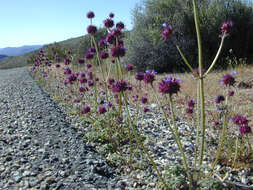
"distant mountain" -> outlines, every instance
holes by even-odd
[[[0,55],[0,59],[2,58],[9,57],[7,55]]]
[[[17,56],[30,52],[43,47],[43,45],[24,45],[26,46],[18,47],[12,47],[0,48],[0,54],[2,55],[13,56]]]

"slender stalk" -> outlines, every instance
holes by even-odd
[[[233,160],[232,167],[233,168],[234,168],[236,160],[237,160],[238,152],[238,139],[239,139],[237,135],[236,141],[236,145],[235,156]]]
[[[228,107],[227,109],[228,103],[228,96],[227,94],[226,99],[225,105],[226,109],[224,115],[223,125],[221,137],[220,138],[218,150],[215,161],[214,162],[212,165],[212,169],[213,171],[215,167],[221,154],[225,138],[226,131],[227,127],[227,114],[228,110],[227,112]]]
[[[224,43],[225,35],[221,37],[221,42],[219,48],[215,57],[212,63],[208,69],[203,76],[203,77],[207,76],[207,75],[211,70],[214,66],[221,52],[222,47]]]
[[[194,70],[186,58],[181,50],[177,44],[176,46],[181,56],[185,63],[191,71],[193,74],[194,72]]]
[[[188,165],[184,150],[182,146],[181,141],[179,137],[178,129],[177,129],[175,116],[173,104],[173,100],[171,95],[169,95],[170,105],[170,109],[172,117],[173,124],[174,126],[175,134],[178,140],[178,146],[182,155],[186,171],[188,172],[189,178],[190,187],[188,188],[192,189],[192,183],[193,181],[190,169]]]
[[[154,168],[157,173],[158,176],[166,188],[166,189],[170,189],[166,182],[165,181],[157,167],[157,166],[152,157],[149,153],[147,149],[146,149],[141,141],[139,136],[138,135],[136,130],[132,123],[129,110],[128,108],[127,101],[126,97],[124,97],[125,106],[126,108],[129,122],[132,129],[135,137],[137,141],[140,148],[144,151]]]

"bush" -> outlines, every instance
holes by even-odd
[[[165,72],[184,71],[185,67],[183,65],[181,57],[175,48],[175,44],[178,44],[193,66],[197,68],[197,44],[195,34],[194,19],[192,11],[192,6],[190,0],[175,0],[145,0],[141,5],[137,6],[133,12],[133,17],[134,27],[127,39],[126,44],[128,51],[127,61],[135,65],[138,71],[148,69],[153,69],[159,72]],[[253,42],[253,36],[249,34],[253,33],[253,11],[251,7],[240,1],[236,0],[223,0],[219,1],[207,0],[202,0],[200,6],[200,27],[202,36],[204,57],[205,62],[204,66],[209,65],[215,54],[218,48],[217,40],[219,42],[220,29],[221,25],[224,20],[233,20],[235,29],[230,37],[229,42],[226,42],[222,55],[224,59],[220,59],[220,66],[225,68],[225,58],[228,53],[228,47],[233,49],[235,56],[240,57],[246,57],[252,60],[253,50],[251,45]],[[161,38],[162,24],[164,23],[171,24],[174,29],[173,36],[170,41],[165,41]]]

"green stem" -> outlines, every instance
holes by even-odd
[[[238,139],[239,139],[237,135],[236,141],[236,145],[235,156],[233,160],[232,167],[233,168],[234,168],[236,160],[237,160],[238,152]]]
[[[194,72],[194,70],[191,66],[186,58],[181,50],[177,44],[176,46],[181,56],[185,63],[191,71],[193,74]]]
[[[215,57],[212,63],[208,69],[203,76],[203,77],[207,76],[207,75],[211,70],[214,66],[221,52],[222,47],[224,43],[225,35],[221,37],[221,42],[219,48]]]
[[[127,113],[129,122],[132,129],[135,137],[138,143],[138,144],[140,147],[145,153],[152,164],[154,168],[157,173],[158,176],[166,188],[166,189],[170,189],[166,182],[165,181],[157,167],[157,166],[152,157],[149,153],[147,149],[144,146],[139,136],[138,135],[136,130],[132,123],[131,119],[130,114],[127,103],[127,99],[124,97]]]

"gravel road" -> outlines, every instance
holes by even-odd
[[[90,189],[121,189],[117,176],[114,172],[114,168],[110,166],[104,161],[103,156],[95,152],[94,148],[82,141],[82,134],[78,132],[75,128],[68,123],[65,116],[57,105],[35,84],[26,68],[16,68],[7,70],[0,70],[0,189],[6,190],[25,189]]]

